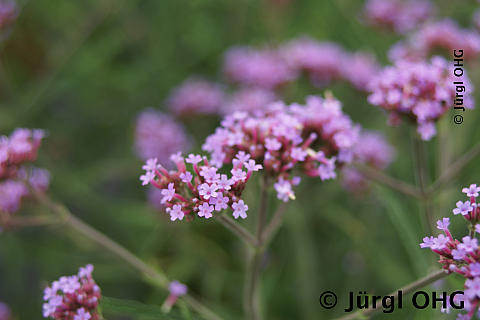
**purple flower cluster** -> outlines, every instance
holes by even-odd
[[[184,152],[188,150],[191,144],[189,135],[188,137],[183,126],[170,116],[151,109],[147,109],[138,116],[136,121],[135,142],[134,148],[139,158],[145,161],[150,158],[157,158],[160,163],[167,166],[169,162],[169,155],[178,152]]]
[[[177,170],[168,171],[154,159],[149,159],[143,167],[145,174],[140,177],[143,185],[151,185],[161,190],[161,202],[172,221],[185,219],[192,220],[195,215],[207,219],[212,217],[215,212],[219,212],[231,208],[235,219],[247,217],[248,207],[241,198],[245,186],[253,172],[262,169],[261,165],[257,164],[244,152],[239,152],[231,162],[233,167],[228,174],[221,173],[206,157],[191,154],[185,159],[178,153],[171,156],[171,160],[175,163]],[[193,170],[187,170],[187,163]]]
[[[358,139],[358,141],[353,148],[353,161],[351,162],[365,164],[377,169],[382,170],[386,168],[391,163],[395,156],[395,150],[380,133],[373,131],[362,131]],[[342,169],[342,182],[346,189],[360,192],[366,189],[368,183],[364,176],[356,169],[352,167],[346,167]]]
[[[48,188],[50,177],[49,173],[46,169],[30,168],[26,169],[25,164],[35,161],[39,147],[44,136],[44,132],[40,130],[16,129],[9,137],[5,136],[0,136],[0,212],[12,213],[18,210],[23,197],[28,196],[29,192],[28,188],[24,181],[28,179],[30,185],[40,191],[44,191]]]
[[[283,56],[276,49],[256,49],[246,46],[240,46],[229,49],[225,54],[223,70],[228,79],[236,83],[246,86],[258,87],[266,89],[274,89],[294,80],[296,77],[296,73],[294,69],[290,68]]]
[[[480,52],[480,34],[473,30],[463,29],[457,25],[457,23],[450,19],[442,20],[426,24],[416,32],[411,35],[406,41],[402,41],[394,45],[389,52],[389,56],[392,61],[403,59],[416,60],[421,60],[426,58],[433,53],[435,53],[439,50],[443,50],[450,57],[454,50],[461,49],[464,51],[464,59],[471,59],[477,57]]]
[[[360,52],[352,54],[348,53],[339,46],[333,43],[327,42],[320,42],[310,38],[304,37],[303,38],[295,39],[283,45],[280,49],[288,64],[291,68],[300,72],[305,72],[310,78],[313,84],[320,87],[324,87],[328,85],[333,81],[342,79],[352,83],[356,87],[361,90],[365,90],[367,84],[373,75],[378,71],[379,67],[374,57],[368,54]]]
[[[463,297],[466,315],[459,315],[458,319],[463,319],[470,320],[479,307],[480,299],[480,250],[475,233],[480,231],[480,208],[475,200],[479,197],[480,189],[475,183],[467,187],[463,188],[462,192],[466,194],[469,200],[464,202],[460,201],[456,203],[457,208],[453,209],[453,215],[462,215],[466,221],[470,222],[470,228],[471,232],[469,236],[464,236],[461,241],[454,239],[449,230],[450,218],[443,218],[437,222],[437,228],[445,233],[434,237],[425,237],[420,245],[421,248],[430,248],[432,251],[440,256],[439,262],[447,272],[453,272],[461,275],[465,277],[465,288]]]
[[[99,287],[92,278],[93,266],[88,264],[85,268],[80,268],[77,275],[69,276],[63,276],[46,288],[44,292],[43,316],[59,320],[97,320],[101,319],[97,309],[101,298],[101,292]]]
[[[295,198],[292,186],[299,183],[299,177],[292,176],[292,172],[295,167],[300,167],[307,176],[318,177],[323,180],[336,178],[335,167],[351,160],[352,155],[351,149],[357,140],[359,128],[353,125],[352,120],[341,111],[341,103],[333,97],[322,98],[314,96],[309,96],[305,105],[294,104],[287,106],[280,102],[270,104],[263,111],[251,116],[244,112],[237,112],[224,118],[222,126],[216,129],[215,133],[207,137],[203,149],[211,153],[213,165],[220,167],[225,163],[235,162],[237,154],[242,154],[244,158],[263,165],[265,173],[275,179],[275,187],[279,199],[286,201]]]
[[[218,114],[225,98],[224,90],[221,85],[197,77],[193,77],[186,80],[171,92],[166,102],[172,113],[178,117],[190,116],[193,114]]]
[[[455,77],[446,60],[440,57],[433,57],[430,62],[418,62],[399,60],[392,66],[385,67],[370,83],[371,93],[368,98],[369,103],[380,107],[389,113],[390,124],[397,124],[401,121],[402,116],[415,122],[418,126],[418,130],[423,140],[429,140],[436,134],[435,123],[451,106],[454,101],[456,94],[453,81],[463,81],[465,87],[464,98],[464,107],[470,109],[474,107],[471,95],[473,89],[466,75],[461,78]]]
[[[364,12],[365,17],[368,23],[375,26],[385,28],[400,33],[404,33],[411,30],[428,19],[434,12],[432,3],[428,0],[368,0],[365,5]]]

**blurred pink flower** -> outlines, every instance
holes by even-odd
[[[184,152],[189,149],[191,144],[190,137],[187,135],[183,126],[170,116],[151,109],[145,109],[138,117],[136,121],[135,140],[134,148],[138,157],[144,160],[151,158],[157,158],[159,162],[165,166],[169,166],[169,155],[180,151]]]
[[[16,19],[18,15],[19,9],[17,4],[15,0],[1,0],[0,3],[0,30],[2,30],[6,28],[12,24]]]
[[[456,22],[450,19],[445,19],[439,21],[428,23],[423,26],[416,32],[409,36],[406,41],[399,42],[390,49],[389,58],[393,61],[402,59],[421,60],[426,58],[433,53],[435,53],[439,50],[443,50],[447,56],[451,57],[454,50],[460,49],[464,50],[464,59],[471,59],[477,57],[480,52],[480,34],[472,30],[460,28]]]
[[[277,100],[275,93],[269,90],[258,88],[241,88],[230,96],[222,110],[222,112],[225,116],[231,114],[236,111],[244,111],[250,113],[254,113],[261,112],[269,104]]]
[[[11,312],[9,308],[5,303],[1,302],[0,303],[0,320],[12,320],[12,317]]]
[[[196,77],[191,77],[174,89],[172,91],[167,99],[166,103],[172,113],[179,117],[186,116],[190,116],[194,114],[203,115],[217,114],[220,112],[220,108],[224,101],[225,97],[224,91],[221,85]]]
[[[394,31],[398,33],[404,33],[413,29],[433,15],[434,9],[432,3],[428,0],[367,0],[364,10],[364,15],[368,23],[372,25]]]
[[[293,69],[289,67],[284,58],[277,50],[267,48],[265,49],[256,49],[246,46],[240,46],[229,49],[225,54],[223,70],[228,79],[234,82],[247,86],[259,87],[266,89],[273,89],[292,81],[296,78],[296,73]]]
[[[280,50],[291,69],[306,72],[310,77],[313,83],[320,87],[327,86],[333,80],[340,78],[342,74],[342,65],[345,59],[345,53],[342,48],[335,44],[330,42],[320,42],[307,37],[294,39],[282,46]]]

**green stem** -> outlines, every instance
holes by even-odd
[[[385,185],[404,194],[418,199],[422,199],[422,194],[416,187],[392,177],[386,174],[381,171],[374,169],[365,165],[356,164],[352,166],[354,166],[364,177],[368,179]]]
[[[424,142],[417,137],[414,137],[414,145],[415,163],[417,183],[421,194],[422,195],[421,202],[424,209],[426,223],[428,231],[432,232],[434,220],[433,211],[433,205],[431,199],[427,195],[427,173],[425,153],[425,148]]]
[[[254,248],[257,247],[258,243],[257,240],[251,233],[241,226],[239,224],[229,217],[223,214],[216,216],[217,221],[218,221],[224,226],[235,234],[240,238],[248,245]]]
[[[256,235],[258,246],[251,254],[250,261],[247,269],[244,296],[244,302],[245,318],[251,320],[263,320],[260,309],[259,291],[262,262],[265,249],[263,245],[264,233],[264,229],[266,224],[267,214],[268,190],[268,179],[265,174],[261,189],[260,200],[260,204],[258,212],[257,221]]]

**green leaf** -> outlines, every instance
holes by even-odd
[[[113,298],[103,296],[100,302],[100,306],[106,318],[117,315],[122,316],[130,316],[134,319],[151,320],[175,320],[184,319],[177,310],[172,310],[166,314],[162,311],[161,306],[144,304],[136,301],[123,299]]]

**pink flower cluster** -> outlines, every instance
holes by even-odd
[[[432,3],[428,0],[368,0],[365,5],[364,12],[365,17],[368,23],[375,26],[381,27],[400,33],[404,33],[411,30],[428,19],[433,14],[434,10]]]
[[[28,188],[23,181],[28,179],[31,186],[44,192],[48,187],[50,177],[47,170],[35,168],[27,169],[25,164],[36,160],[39,147],[44,136],[44,132],[40,130],[16,129],[9,137],[5,136],[0,136],[0,212],[12,213],[18,210],[23,197],[28,196],[29,192]]]
[[[385,68],[374,78],[370,84],[371,93],[368,98],[369,103],[380,107],[389,113],[390,125],[399,124],[402,116],[415,122],[418,126],[418,130],[423,140],[429,140],[436,134],[435,121],[448,111],[454,102],[456,95],[454,81],[464,81],[464,107],[470,109],[474,107],[471,95],[473,89],[466,75],[461,78],[455,77],[446,60],[440,57],[433,57],[430,62],[416,62],[400,60],[393,65]]]
[[[207,137],[203,149],[211,153],[213,165],[220,167],[225,163],[236,162],[239,154],[242,154],[242,159],[263,164],[265,173],[275,179],[275,187],[279,199],[286,201],[295,198],[292,186],[299,183],[299,178],[292,176],[292,172],[295,167],[300,167],[307,176],[318,177],[322,180],[332,179],[336,177],[335,168],[343,163],[350,161],[352,156],[351,149],[357,140],[359,128],[353,125],[352,120],[341,111],[341,103],[331,96],[325,99],[314,96],[309,96],[305,105],[294,104],[287,106],[280,102],[274,103],[266,107],[263,112],[252,115],[242,112],[237,112],[223,119],[222,126],[216,129],[215,133]]]
[[[352,54],[345,51],[339,46],[333,43],[327,42],[320,42],[310,38],[304,37],[303,38],[295,39],[283,45],[280,49],[288,64],[291,68],[300,72],[305,72],[310,78],[313,84],[320,87],[324,87],[328,85],[333,81],[342,79],[352,83],[357,89],[364,90],[371,77],[380,69],[374,57],[368,54],[360,52]]]
[[[55,281],[48,287],[44,291],[43,316],[59,320],[97,320],[101,319],[97,309],[101,295],[100,289],[92,278],[93,266],[88,264],[85,268],[80,268],[77,275],[69,276],[62,276],[59,280]]]
[[[195,76],[186,80],[171,92],[166,102],[172,113],[178,117],[189,116],[193,114],[218,114],[225,98],[224,88],[220,85]]]
[[[262,169],[261,165],[257,164],[244,152],[239,152],[231,162],[233,167],[228,174],[220,172],[206,157],[191,154],[185,159],[178,153],[171,156],[171,160],[175,163],[177,170],[168,171],[158,163],[157,159],[149,159],[143,167],[145,174],[140,177],[143,185],[151,185],[161,190],[161,202],[172,221],[186,219],[191,221],[195,215],[207,219],[212,217],[215,212],[221,212],[231,207],[235,219],[247,217],[248,207],[241,198],[245,186],[253,172]],[[187,170],[187,163],[194,170]]]
[[[437,228],[445,233],[434,237],[425,237],[420,245],[421,248],[430,248],[432,251],[440,256],[439,262],[447,272],[453,272],[461,275],[465,277],[465,288],[463,297],[465,310],[467,311],[467,315],[461,315],[456,319],[470,320],[476,311],[480,308],[480,250],[475,233],[480,231],[480,208],[475,200],[479,197],[480,188],[475,183],[467,187],[463,188],[462,192],[466,194],[469,200],[464,202],[460,201],[456,203],[457,208],[453,209],[453,215],[462,215],[466,221],[470,222],[470,235],[463,237],[461,241],[454,238],[449,230],[450,218],[443,218],[437,222]]]
[[[448,19],[447,19],[426,24],[416,32],[411,35],[405,42],[402,41],[394,45],[389,52],[389,57],[393,62],[400,59],[421,60],[426,58],[431,54],[439,50],[443,50],[449,57],[452,56],[454,50],[464,49],[464,59],[471,59],[477,57],[480,52],[480,34],[473,30],[463,29],[457,25],[455,21]]]
[[[178,152],[184,152],[188,150],[191,144],[189,135],[188,137],[183,126],[170,116],[151,109],[147,109],[140,114],[137,118],[135,136],[135,143],[134,147],[138,157],[144,160],[151,158],[157,158],[160,163],[166,166],[169,162],[169,155]]]
[[[0,1],[0,30],[2,30],[7,27],[11,25],[16,19],[18,15],[18,11],[19,11],[16,1],[12,0],[4,0]]]
[[[382,170],[386,168],[391,163],[395,156],[395,150],[380,133],[373,131],[362,131],[357,142],[353,148],[353,161],[351,162],[365,164],[377,169]],[[368,182],[358,170],[352,167],[346,167],[342,169],[342,180],[343,184],[347,189],[360,192],[366,189]]]
[[[230,48],[225,54],[223,70],[228,79],[236,83],[246,86],[258,87],[268,89],[273,89],[283,85],[296,79],[296,73],[294,69],[290,68],[283,56],[276,49],[265,49],[259,50],[247,46]]]

